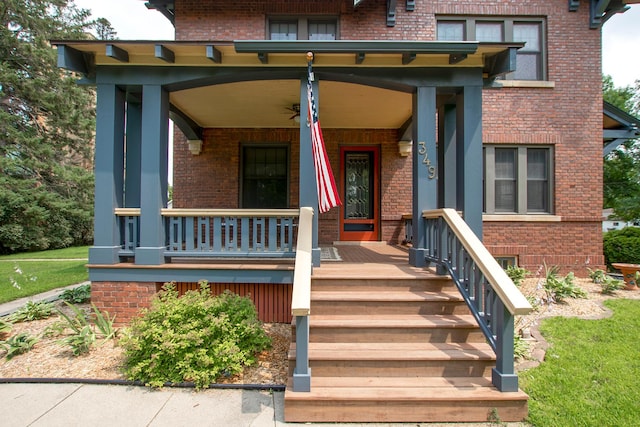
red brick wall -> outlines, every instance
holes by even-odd
[[[483,94],[483,142],[494,144],[543,144],[554,148],[554,214],[562,218],[560,223],[493,222],[485,223],[484,241],[496,255],[516,255],[527,268],[535,268],[543,261],[570,269],[584,268],[588,260],[592,266],[603,266],[601,232],[602,164],[601,31],[589,29],[589,7],[583,1],[576,12],[568,12],[566,2],[554,0],[530,1],[497,0],[418,1],[414,12],[406,12],[403,1],[397,3],[395,27],[386,27],[386,0],[367,0],[354,10],[351,1],[325,0],[298,2],[279,0],[238,0],[234,2],[175,0],[177,40],[209,40],[264,39],[267,17],[281,15],[329,15],[339,17],[339,37],[345,40],[434,40],[436,15],[490,15],[547,17],[547,60],[548,80],[554,83],[554,88],[504,88],[500,90],[485,90]],[[222,130],[207,130],[203,156],[187,156],[186,144],[176,144],[175,207],[237,207],[239,141],[291,141],[291,206],[297,206],[297,130]],[[333,169],[338,170],[338,144],[380,144],[383,174],[381,184],[383,241],[401,241],[404,231],[399,216],[410,210],[410,161],[395,154],[396,131],[365,131],[324,129]],[[320,242],[329,242],[337,238],[339,213],[335,210],[321,217]]]
[[[177,129],[174,136],[174,183],[173,206],[177,208],[239,208],[240,151],[242,143],[290,143],[290,207],[299,208],[299,129],[206,129],[202,153],[196,157],[189,153],[185,136]],[[397,130],[349,130],[327,129],[323,133],[328,153],[337,183],[340,179],[339,170],[340,166],[339,149],[340,145],[373,145],[381,147],[382,174],[381,179],[381,202],[383,207],[382,224],[383,233],[382,240],[400,243],[404,237],[404,229],[401,225],[401,214],[410,212],[411,188],[411,175],[410,160],[399,156],[397,152]],[[320,216],[319,239],[320,243],[330,243],[339,239],[339,209],[334,209]]]
[[[161,284],[145,282],[102,282],[92,281],[91,286],[91,301],[99,310],[108,312],[111,317],[115,316],[115,325],[120,326],[128,324],[131,320],[139,314],[140,309],[149,307],[152,298],[160,288]]]

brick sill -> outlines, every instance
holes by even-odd
[[[489,215],[485,214],[483,217],[483,221],[490,222],[559,222],[562,220],[562,216],[552,215],[518,215],[514,214],[496,215]]]
[[[500,80],[493,83],[493,87],[498,88],[542,88],[551,89],[555,88],[555,81],[540,81],[518,80]]]

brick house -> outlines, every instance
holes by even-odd
[[[297,342],[292,347],[291,387],[287,391],[285,416],[291,421],[483,421],[491,408],[497,408],[502,421],[522,419],[526,414],[526,396],[519,392],[513,368],[513,315],[526,313],[528,306],[488,253],[504,264],[515,263],[534,271],[544,262],[581,274],[603,264],[601,231],[602,161],[601,24],[634,1],[417,1],[406,0],[224,1],[152,0],[147,6],[164,14],[175,26],[176,41],[56,41],[60,66],[83,74],[97,86],[95,241],[88,258],[93,300],[126,322],[167,281],[174,280],[185,290],[201,279],[208,279],[214,288],[250,293],[265,321],[289,321],[293,310]],[[473,383],[479,392],[443,391],[460,399],[437,404],[398,406],[363,397],[361,407],[333,389],[326,401],[313,393],[336,375],[322,373],[312,382],[310,368],[324,373],[322,354],[348,352],[324,348],[315,339],[308,294],[299,306],[296,288],[299,279],[318,292],[322,280],[337,280],[338,266],[328,275],[321,249],[339,243],[373,241],[395,245],[412,242],[400,266],[389,260],[395,270],[377,272],[390,283],[396,274],[441,283],[435,275],[448,272],[462,295],[461,302],[496,354],[487,366],[423,368],[459,388],[472,385],[458,378],[480,370]],[[314,53],[312,88],[317,97],[325,144],[344,205],[318,215],[311,139],[307,121],[307,52]],[[358,384],[364,395],[392,396],[397,375],[397,364],[376,359],[375,386]],[[168,118],[174,121],[173,209],[167,209]],[[472,360],[488,355],[481,343],[465,337],[453,353],[473,353]],[[342,362],[342,376],[368,378],[352,359]],[[428,350],[451,357],[448,338]],[[364,331],[339,348],[363,342]],[[358,246],[338,246],[346,256]],[[307,247],[313,275],[303,257]],[[457,309],[435,309],[453,316]],[[445,373],[452,369],[457,372],[450,382]],[[358,261],[341,265],[344,272]],[[372,354],[378,349],[354,350]],[[407,367],[408,376],[420,376]]]

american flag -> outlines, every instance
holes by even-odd
[[[319,211],[321,213],[327,212],[332,208],[342,204],[339,195],[338,191],[326,151],[318,116],[317,108],[313,92],[312,83],[314,79],[312,68],[312,62],[308,61],[308,78],[307,85],[309,124],[311,132],[312,149],[316,176]]]

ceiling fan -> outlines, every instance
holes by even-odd
[[[289,118],[289,120],[293,120],[297,123],[299,123],[300,119],[300,104],[298,103],[294,103],[291,107],[287,107],[285,108],[294,114]]]

